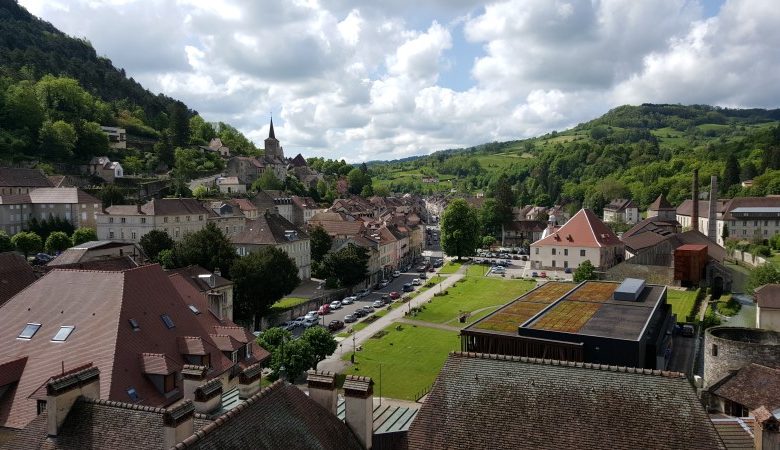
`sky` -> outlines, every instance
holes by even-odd
[[[775,0],[511,0],[492,2],[465,0],[19,0],[22,6],[70,35],[88,39],[99,53],[149,89],[181,100],[209,121],[224,121],[237,127],[261,147],[268,132],[269,117],[273,115],[276,135],[288,155],[320,156],[352,162],[395,159],[447,149],[536,136],[591,120],[619,105],[649,103],[711,104],[727,107],[777,107],[780,102],[780,25],[780,11]]]

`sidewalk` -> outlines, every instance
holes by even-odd
[[[440,275],[447,278],[406,303],[394,303],[393,308],[385,316],[380,318],[363,329],[354,333],[354,341],[356,346],[360,346],[364,342],[372,336],[389,325],[398,320],[404,318],[405,312],[411,308],[419,306],[431,299],[435,293],[449,288],[456,282],[464,277],[464,271],[462,267],[457,273],[448,275]],[[347,364],[347,361],[340,360],[344,353],[352,350],[353,336],[351,335],[340,342],[343,346],[342,348],[318,364],[318,370],[324,370],[338,373],[343,372]]]

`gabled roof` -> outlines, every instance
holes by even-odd
[[[33,269],[24,257],[14,252],[0,253],[0,307],[7,301],[22,290],[33,283],[36,279]]]
[[[19,204],[23,203],[42,204],[101,204],[100,200],[75,187],[54,188],[50,187],[42,187],[33,190],[26,194],[9,195],[0,197],[0,204]]]
[[[0,399],[0,426],[21,428],[36,416],[36,402],[28,398],[52,375],[91,363],[101,370],[100,397],[114,400],[131,401],[126,390],[130,387],[135,388],[141,405],[163,406],[179,400],[181,394],[168,398],[159,392],[143,371],[139,359],[143,353],[163,354],[175,364],[186,363],[179,351],[179,336],[197,336],[210,344],[211,377],[219,376],[235,364],[218,350],[209,337],[215,326],[233,326],[232,322],[218,319],[208,312],[208,303],[204,295],[187,282],[181,275],[168,276],[158,265],[148,265],[120,272],[107,272],[76,270],[53,270],[6,303],[0,315],[0,365],[26,356],[28,360],[15,392]],[[28,322],[42,325],[30,340],[16,339]],[[51,340],[62,325],[75,327],[65,342],[55,342]],[[162,315],[168,315],[174,326],[168,329]],[[201,313],[196,315],[189,307],[194,304]],[[134,329],[131,319],[139,328]],[[247,363],[258,362],[254,358]]]
[[[532,244],[534,246],[556,246],[579,247],[602,247],[623,245],[615,233],[607,226],[589,209],[582,209],[556,231]]]
[[[774,368],[752,363],[745,366],[734,374],[728,376],[725,381],[720,382],[711,390],[713,394],[744,406],[752,410],[763,406],[771,411],[780,407],[780,368]]]
[[[234,283],[220,275],[217,275],[198,265],[190,265],[185,267],[166,270],[172,276],[176,274],[182,275],[190,284],[201,292],[207,292],[212,289],[230,286]],[[213,279],[213,287],[209,285],[209,278]]]
[[[282,216],[274,213],[267,212],[260,215],[255,219],[247,221],[243,230],[230,238],[233,244],[270,245],[282,244],[288,242],[305,240],[309,239],[308,235]]]
[[[660,194],[653,203],[649,204],[648,210],[652,211],[671,210],[676,210],[668,201],[665,197],[664,194]]]
[[[299,153],[291,160],[290,164],[294,167],[307,167],[308,165],[304,157]]]
[[[51,187],[52,185],[50,181],[41,170],[37,169],[15,168],[0,167],[0,186],[7,187],[39,188],[44,187]]]
[[[176,449],[207,449],[212,450],[247,448],[259,449],[288,448],[296,448],[358,450],[363,448],[349,428],[333,414],[312,400],[298,388],[282,381],[278,381],[248,399],[243,403],[219,417],[196,433],[175,446]]]
[[[756,302],[759,308],[765,308],[780,309],[780,284],[768,284],[758,288],[754,291]]]
[[[606,210],[611,210],[616,212],[620,212],[630,208],[636,208],[636,206],[631,199],[613,199],[608,205],[603,208]]]
[[[408,449],[446,448],[451,449],[499,448],[556,449],[580,448],[595,449],[637,448],[648,449],[725,449],[691,385],[683,374],[603,365],[495,355],[471,354],[457,352],[450,354],[408,433]]]
[[[685,199],[676,209],[676,214],[683,216],[692,216],[693,210],[693,201],[690,199]],[[709,206],[709,200],[698,200],[699,208],[698,212],[700,218],[705,218],[708,216]],[[716,202],[716,214],[722,214],[725,210],[726,205],[730,200],[718,199]]]

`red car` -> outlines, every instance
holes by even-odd
[[[329,304],[325,304],[321,306],[318,311],[318,315],[326,315],[330,313],[330,306]]]
[[[546,272],[541,272],[540,275],[541,278],[547,278],[547,276]]]
[[[389,293],[389,297],[394,300],[400,298],[400,294],[397,291],[393,291]]]

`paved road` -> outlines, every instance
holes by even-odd
[[[434,293],[440,289],[437,285],[419,295],[405,304],[399,304],[390,311],[385,316],[378,319],[363,329],[354,333],[354,335],[343,340],[340,347],[335,353],[318,364],[318,370],[325,370],[338,373],[342,372],[349,362],[341,361],[342,354],[348,354],[352,349],[352,344],[359,346],[373,335],[395,321],[404,317],[404,313],[410,308],[419,306],[431,299]],[[441,289],[446,289],[450,287],[457,281],[465,276],[461,273],[449,275],[441,282]]]

